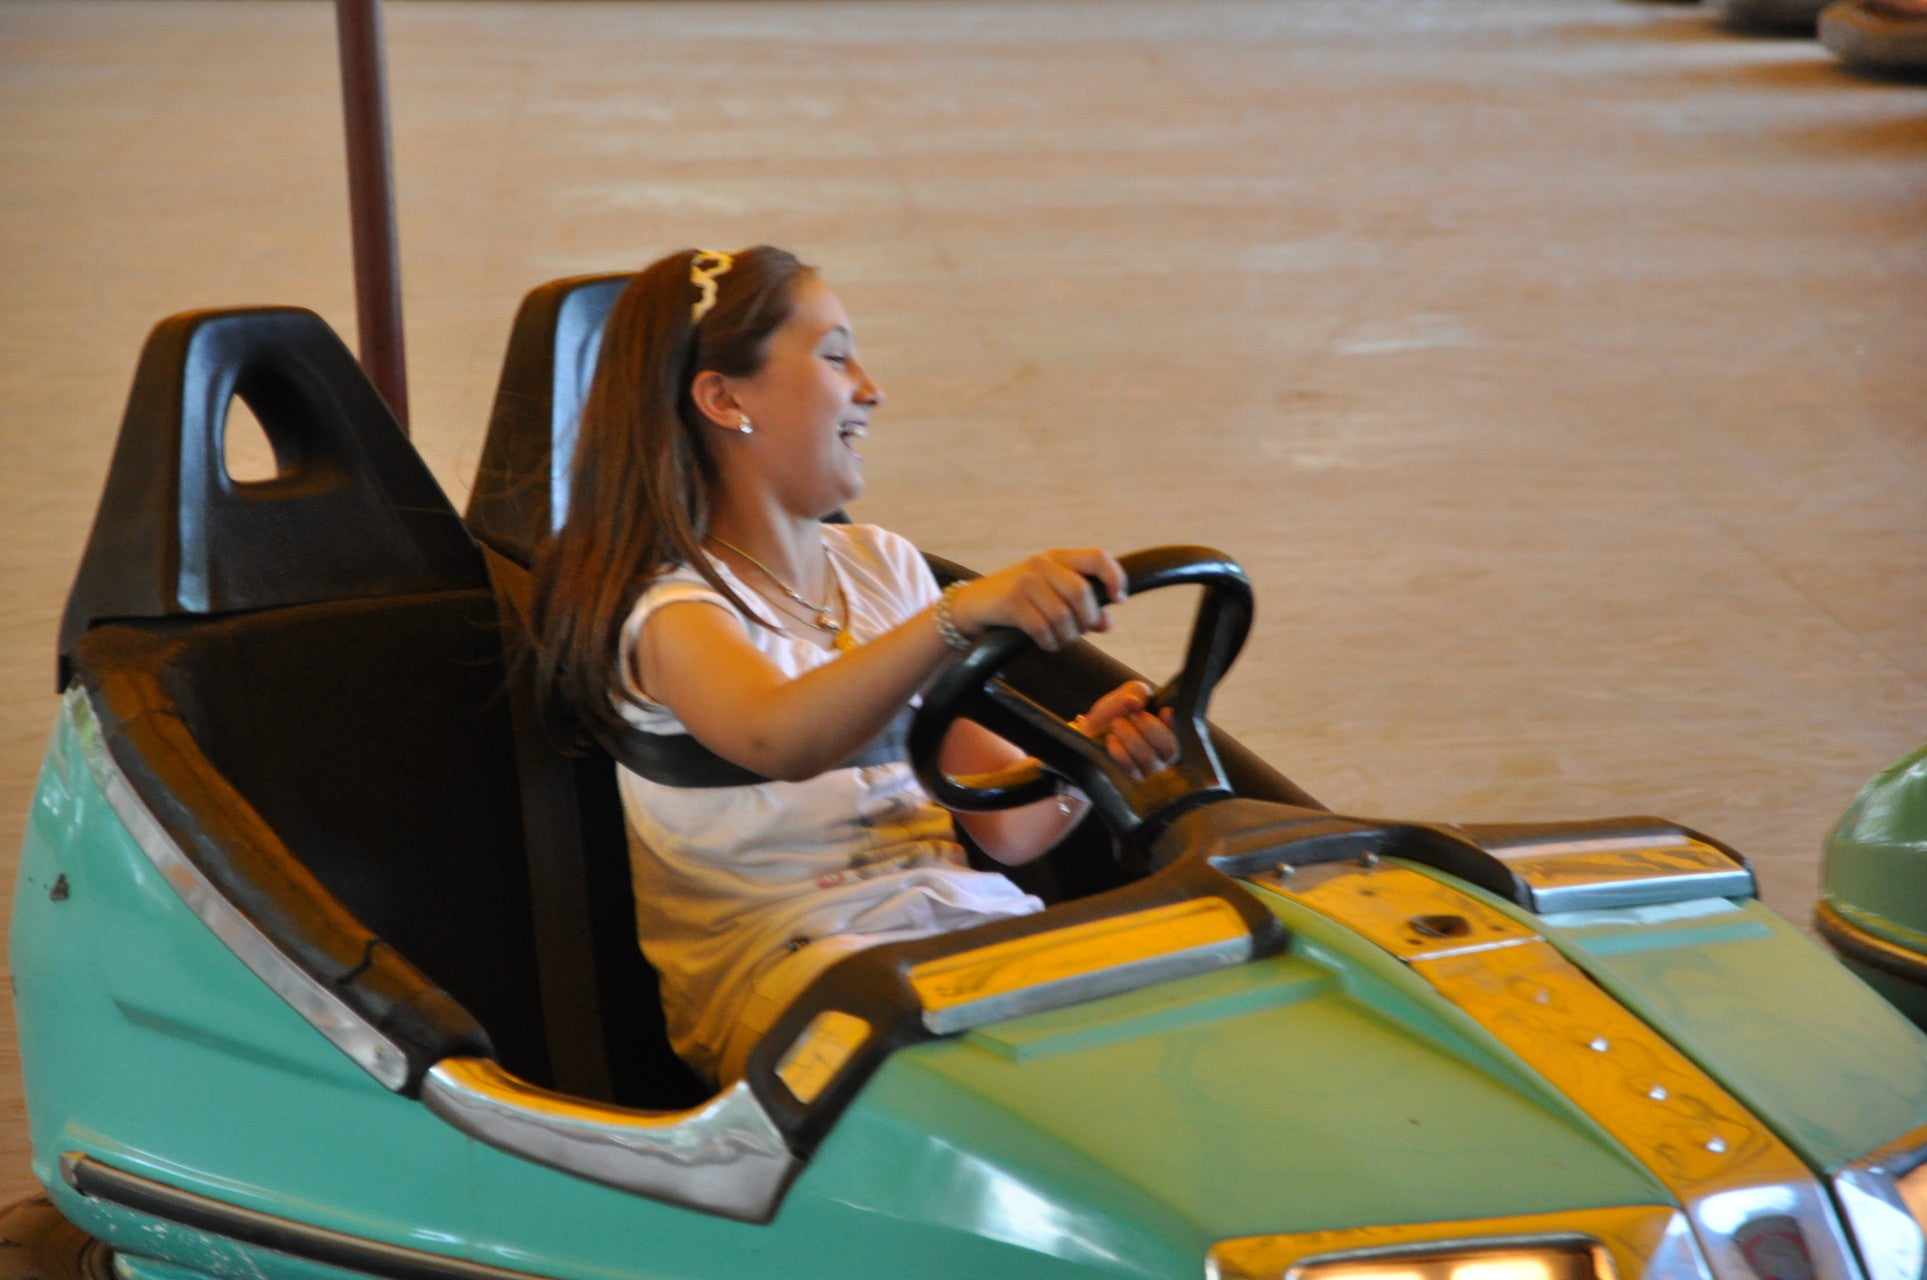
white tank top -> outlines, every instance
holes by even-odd
[[[968,869],[948,813],[931,802],[905,763],[830,770],[809,780],[711,788],[678,788],[655,783],[619,766],[617,776],[628,829],[639,938],[661,979],[667,1025],[674,1048],[691,1066],[713,1078],[729,1034],[759,978],[784,958],[825,938],[839,940],[822,954],[848,951],[850,940],[874,935],[878,943],[931,934],[1040,910],[1043,904],[1000,875]],[[874,526],[824,525],[828,561],[847,606],[849,630],[860,643],[891,629],[935,601],[939,591],[923,558],[907,540]],[[619,649],[622,677],[642,703],[616,698],[623,719],[645,733],[686,733],[671,711],[649,700],[634,683],[633,649],[648,616],[667,604],[700,599],[742,615],[686,565],[658,578],[638,599],[624,626]],[[792,678],[839,657],[833,648],[743,619],[751,643]],[[721,576],[753,608],[762,599],[724,564],[712,559]],[[788,620],[771,607],[766,621]]]

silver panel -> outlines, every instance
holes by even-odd
[[[77,681],[64,695],[62,713],[70,721],[83,758],[113,812],[152,865],[192,911],[240,961],[316,1029],[389,1090],[400,1090],[407,1081],[408,1065],[402,1050],[368,1023],[313,976],[297,965],[221,894],[178,847],[133,788],[106,748],[97,716],[83,687]]]
[[[1252,958],[1253,939],[1248,935],[1121,964],[1053,981],[1042,982],[970,1002],[924,1011],[922,1021],[933,1034],[945,1035],[1028,1014],[1056,1009],[1247,962]]]
[[[1648,905],[1703,898],[1755,897],[1756,887],[1751,871],[1718,849],[1678,832],[1649,835],[1611,836],[1511,844],[1487,844],[1483,846],[1528,884],[1532,899],[1531,909],[1542,914]]]
[[[1896,1182],[1927,1162],[1927,1126],[1923,1126],[1840,1169],[1833,1177],[1834,1195],[1852,1232],[1870,1280],[1920,1280],[1927,1267],[1927,1237],[1914,1207],[1908,1204]]]
[[[754,1223],[768,1221],[799,1164],[747,1085],[737,1082],[700,1107],[681,1112],[643,1112],[583,1102],[528,1085],[485,1058],[445,1059],[429,1071],[422,1088],[423,1103],[450,1125],[491,1146],[575,1176],[678,1205]]]
[[[1859,1280],[1864,1273],[1820,1183],[1811,1177],[1788,1177],[1776,1183],[1765,1182],[1696,1196],[1688,1206],[1698,1237],[1718,1280],[1776,1280],[1791,1273],[1826,1280],[1836,1277]],[[1804,1259],[1789,1263],[1786,1252],[1794,1240],[1804,1248]]]

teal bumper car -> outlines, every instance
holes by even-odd
[[[1927,1038],[1869,987],[1756,901],[1745,859],[1707,836],[1652,818],[1492,827],[1334,815],[1208,723],[1208,702],[1249,625],[1251,594],[1235,564],[1199,548],[1128,558],[1136,585],[1199,583],[1203,599],[1183,668],[1159,694],[1177,713],[1184,759],[1142,783],[1110,772],[1059,720],[1125,673],[1090,647],[1045,657],[993,635],[927,698],[913,741],[928,786],[961,805],[1012,804],[1069,779],[1092,795],[1099,817],[1033,874],[1050,908],[1033,917],[859,953],[823,974],[753,1054],[746,1079],[712,1096],[668,1052],[634,917],[608,760],[557,756],[533,725],[520,643],[528,551],[565,503],[569,431],[614,281],[564,281],[533,293],[519,315],[468,519],[456,515],[336,337],[305,311],[201,312],[166,320],[149,341],[59,642],[62,699],[22,850],[11,940],[35,1172],[47,1193],[41,1268],[134,1280],[362,1275],[398,1280],[620,1280],[631,1277],[1260,1277],[1289,1280],[1922,1280],[1927,1251]],[[986,785],[937,773],[926,748],[950,715],[981,717],[1034,752],[1041,769]],[[236,484],[221,464],[227,404],[238,394],[270,435],[280,474]]]

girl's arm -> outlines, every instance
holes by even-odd
[[[669,708],[699,742],[727,760],[768,777],[798,781],[832,768],[873,739],[937,670],[955,655],[938,632],[931,608],[842,657],[795,678],[788,677],[754,647],[735,612],[700,600],[662,606],[647,619],[633,654],[640,686],[656,701]],[[1045,650],[1055,650],[1083,633],[1109,625],[1084,576],[1101,580],[1114,601],[1125,598],[1125,576],[1115,560],[1099,550],[1046,552],[964,585],[952,595],[952,621],[968,637],[998,625],[1022,628]]]
[[[1089,736],[1104,743],[1111,757],[1135,776],[1142,777],[1175,761],[1178,749],[1168,710],[1159,717],[1145,711],[1153,690],[1141,681],[1130,681],[1102,697],[1075,723]],[[953,813],[954,819],[990,857],[1007,865],[1023,865],[1054,847],[1087,814],[1088,804],[1077,799],[1052,799],[1017,808],[983,813]],[[968,720],[957,722],[946,737],[941,754],[941,766],[952,776],[1001,770],[1026,758],[1014,744]]]

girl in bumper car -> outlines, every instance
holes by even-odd
[[[724,1085],[740,1075],[750,1049],[789,1003],[830,964],[853,951],[1042,909],[1003,875],[969,868],[953,820],[993,859],[1015,866],[1048,851],[1084,814],[1075,796],[997,813],[951,815],[929,801],[902,755],[902,730],[917,692],[988,627],[1019,627],[1049,651],[1109,625],[1086,575],[1121,601],[1126,580],[1115,559],[1096,549],[1052,550],[943,591],[907,540],[877,527],[822,522],[864,491],[862,444],[884,394],[860,361],[849,315],[819,275],[787,252],[762,245],[737,253],[679,251],[641,271],[612,308],[579,431],[567,519],[537,560],[535,594],[541,684],[556,713],[611,747],[626,819],[642,949],[658,971],[672,1044],[694,1069]],[[1078,723],[1128,769],[1147,774],[1177,754],[1168,724],[1148,711],[1149,687],[1132,682],[1100,698]],[[942,748],[951,774],[990,773],[1023,759],[1016,748],[977,725],[959,721]]]

